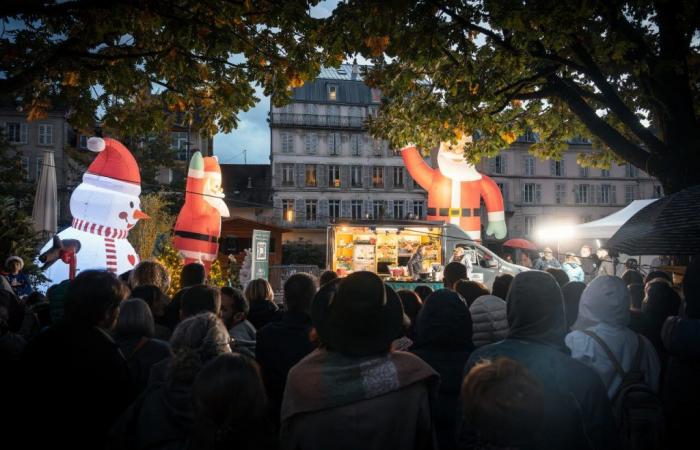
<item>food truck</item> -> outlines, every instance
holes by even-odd
[[[356,271],[371,271],[376,273],[395,289],[407,288],[412,289],[419,284],[426,284],[435,289],[442,288],[442,275],[444,267],[451,260],[455,247],[462,247],[472,263],[470,279],[483,282],[487,287],[491,288],[494,278],[501,273],[515,274],[528,269],[505,261],[490,250],[471,239],[456,225],[441,222],[406,220],[378,221],[345,221],[329,225],[327,229],[327,258],[328,270],[332,270],[342,277]],[[422,245],[426,249],[423,259],[423,271],[416,276],[411,276],[408,271],[407,264],[412,255]]]

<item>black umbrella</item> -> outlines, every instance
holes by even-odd
[[[632,255],[694,255],[700,253],[700,185],[696,185],[653,202],[636,213],[609,239],[606,246],[609,252],[614,255],[621,253]]]

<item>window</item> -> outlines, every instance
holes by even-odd
[[[318,138],[317,134],[313,133],[309,133],[305,135],[305,150],[307,154],[316,154],[318,146]]]
[[[340,166],[336,165],[329,165],[329,187],[336,188],[340,188],[341,186],[340,170]]]
[[[385,216],[386,206],[386,202],[382,200],[374,200],[373,203],[373,216],[371,216],[375,219],[383,218]]]
[[[317,187],[317,172],[316,170],[317,166],[313,164],[307,164],[305,170],[305,185],[308,187]]]
[[[329,155],[341,155],[341,138],[340,133],[331,133],[329,136]]]
[[[566,201],[566,190],[565,192],[566,185],[564,184],[556,184],[555,187],[555,203],[558,204],[564,204]]]
[[[38,145],[53,145],[53,125],[49,124],[38,124]]]
[[[610,177],[610,170],[608,169],[601,169],[601,177]]]
[[[378,139],[374,139],[372,144],[373,152],[374,156],[382,156],[383,151],[382,150],[383,144],[382,140]]]
[[[499,155],[495,157],[490,161],[490,169],[492,174],[500,174],[498,175],[506,174],[506,165],[507,163],[505,155]]]
[[[317,200],[306,200],[305,203],[306,215],[306,219],[309,221],[313,221],[317,220]]]
[[[35,179],[37,179],[38,180],[41,174],[43,167],[43,158],[41,157],[37,157],[36,162],[36,174]]]
[[[663,195],[661,186],[654,186],[653,193],[654,198],[661,198]]]
[[[625,204],[628,204],[635,200],[637,196],[636,193],[636,186],[634,185],[626,185],[625,188]]]
[[[29,158],[22,155],[21,160],[21,167],[24,174],[25,179],[28,180],[29,178]]]
[[[351,166],[351,187],[362,187],[362,166]]]
[[[634,178],[638,177],[638,169],[634,166],[628,163],[627,163],[625,167],[626,177],[633,178]]]
[[[500,191],[504,201],[507,200],[507,193],[506,184],[502,182],[498,182],[500,183],[496,183]]]
[[[555,161],[550,161],[550,175],[555,176],[564,176],[564,162],[561,160],[553,160]]]
[[[339,200],[330,200],[328,201],[329,209],[329,218],[332,219],[336,219],[340,217],[341,205],[341,201]]]
[[[527,236],[533,236],[536,225],[536,216],[523,216],[524,218],[524,235]]]
[[[375,106],[371,106],[367,108],[368,116],[374,118],[376,118],[378,114],[378,108]]]
[[[576,204],[584,204],[589,203],[590,195],[590,185],[584,184],[580,185],[575,189],[576,199]]]
[[[612,203],[612,196],[611,191],[612,193],[611,185],[607,184],[604,184],[600,186],[600,196],[598,204],[599,203],[604,204],[608,204]]]
[[[79,138],[79,148],[82,149],[87,149],[87,142],[89,138],[88,136],[84,135],[80,135]]]
[[[383,174],[384,172],[383,167],[378,167],[374,166],[373,169],[372,184],[374,188],[383,188],[384,186],[384,179]]]
[[[351,203],[351,215],[352,219],[361,219],[362,217],[362,200],[352,200]]]
[[[27,124],[23,123],[15,122],[8,122],[6,125],[6,136],[9,143],[20,144],[27,143]]]
[[[413,201],[413,214],[419,219],[424,218],[425,205],[425,201],[419,200],[415,200],[417,201]]]
[[[361,156],[362,154],[362,145],[363,139],[362,135],[358,134],[354,134],[356,135],[353,135],[351,141],[351,145],[352,155],[355,156]]]
[[[294,142],[293,135],[290,133],[281,133],[281,142],[282,152],[285,153],[294,153]]]
[[[283,220],[289,222],[293,222],[294,218],[294,200],[290,199],[282,199],[282,214]]]
[[[404,201],[402,200],[395,200],[393,203],[393,217],[397,219],[401,219],[404,218],[405,213],[404,208]]]
[[[524,161],[524,165],[525,175],[530,176],[536,175],[535,174],[535,158],[532,156],[526,156]]]
[[[373,88],[371,90],[371,99],[372,103],[380,103],[381,101],[381,92],[379,89]]]
[[[579,176],[583,178],[585,178],[589,176],[589,168],[587,167],[583,167],[579,166]]]
[[[177,160],[189,161],[188,146],[187,132],[181,132],[177,131],[175,132],[171,132],[171,143],[170,148],[177,152]]]
[[[327,87],[328,100],[332,101],[336,101],[337,100],[337,96],[338,86],[334,84],[328,84]]]
[[[394,167],[393,170],[393,186],[396,187],[403,187],[404,184],[403,181],[404,176],[403,167]]]
[[[541,187],[539,184],[529,183],[525,183],[523,186],[523,194],[522,192],[523,199],[523,203],[539,203],[541,200]]]
[[[294,186],[294,164],[282,164],[282,186]]]

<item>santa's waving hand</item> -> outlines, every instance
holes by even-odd
[[[470,137],[466,137],[455,145],[445,142],[441,142],[437,157],[438,169],[433,169],[425,162],[415,145],[410,144],[402,149],[402,156],[408,171],[415,181],[428,192],[428,201],[427,220],[446,221],[461,227],[471,239],[480,240],[481,218],[481,198],[483,197],[487,211],[488,223],[486,234],[493,235],[499,240],[507,235],[502,194],[496,183],[490,178],[479,173],[472,164],[468,163],[464,157],[464,145]]]

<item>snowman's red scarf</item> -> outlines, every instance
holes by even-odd
[[[128,229],[121,229],[113,227],[109,227],[74,218],[72,222],[72,227],[79,230],[108,238],[119,239],[125,239],[128,235]]]

